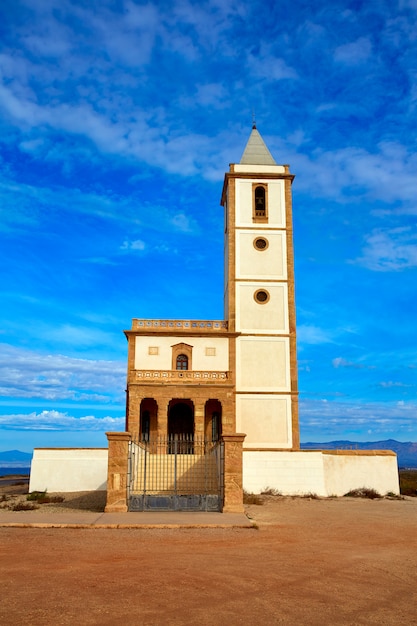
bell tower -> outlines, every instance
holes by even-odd
[[[236,432],[246,433],[245,448],[271,449],[299,449],[298,404],[295,307],[291,185],[294,177],[289,171],[289,165],[277,165],[254,124],[240,163],[230,165],[230,170],[225,176],[221,203],[225,211],[225,318],[228,322],[229,332],[234,334],[233,347],[230,352],[230,370],[234,372],[236,415]]]

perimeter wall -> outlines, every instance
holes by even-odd
[[[35,448],[31,466],[29,492],[46,490],[51,493],[56,492],[67,492],[107,490],[108,448]]]
[[[352,489],[366,487],[376,489],[382,496],[389,492],[399,494],[399,480],[396,454],[390,451],[331,451],[324,450],[310,451],[255,450],[243,449],[243,489],[251,493],[260,493],[268,488],[275,489],[285,495],[300,495],[312,493],[322,497],[333,496],[342,496]],[[36,448],[34,452],[31,469],[29,491],[67,492],[107,490],[108,449],[68,448]]]
[[[342,496],[351,490],[364,487],[372,488],[382,495],[390,492],[399,494],[399,480],[396,454],[390,451],[335,450],[301,451],[259,450],[243,449],[243,486],[246,492],[260,493],[268,488],[277,490],[284,495],[300,495],[310,493],[325,497],[332,496]]]

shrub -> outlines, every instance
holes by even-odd
[[[39,509],[39,506],[33,503],[21,502],[14,504],[11,508],[12,511],[21,511],[34,510]]]
[[[34,491],[28,494],[26,499],[29,501],[37,501],[46,497],[46,490],[42,492],[38,491]]]
[[[272,496],[282,496],[282,493],[277,489],[269,487],[265,487],[261,493],[261,495]]]
[[[260,495],[252,493],[249,493],[245,491],[243,493],[243,503],[246,504],[263,505],[263,501]]]
[[[42,492],[35,491],[27,495],[27,500],[31,501],[35,501],[40,504],[57,503],[63,502],[65,499],[61,496],[48,496],[46,490]]]
[[[391,492],[387,492],[385,495],[385,498],[392,500],[403,500],[405,499],[404,496]]]
[[[358,488],[350,491],[343,496],[346,497],[353,497],[373,499],[379,499],[382,497],[376,490],[372,488],[362,487],[363,488]]]

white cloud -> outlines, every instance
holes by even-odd
[[[247,64],[250,72],[256,77],[261,78],[268,82],[277,81],[285,79],[296,79],[297,75],[296,71],[288,65],[284,59],[279,57],[275,56],[273,52],[264,46],[263,45],[260,53],[256,55],[252,54],[248,54]]]
[[[89,415],[78,418],[69,415],[55,410],[46,410],[39,413],[0,415],[0,428],[19,431],[24,430],[49,431],[120,431],[124,430],[125,424],[125,417],[112,417],[108,416],[101,418]]]
[[[369,402],[358,404],[348,403],[339,401],[311,400],[301,400],[300,405],[300,420],[301,436],[304,441],[303,431],[308,433],[308,438],[315,437],[314,432],[317,432],[317,437],[345,438],[348,432],[351,436],[356,433],[360,435],[367,429],[372,431],[375,437],[380,438],[395,437],[408,439],[417,436],[417,406],[416,402],[376,403]]]
[[[416,230],[409,227],[400,227],[392,229],[385,229],[379,228],[375,229],[365,237],[365,245],[362,251],[362,256],[356,259],[354,262],[374,271],[398,271],[417,267],[417,234]]]
[[[195,220],[192,219],[191,216],[188,216],[183,213],[178,213],[171,218],[171,223],[176,230],[186,233],[195,232],[197,228]]]
[[[290,153],[284,141],[275,139],[275,153],[287,154],[293,170],[297,175],[297,188],[315,197],[329,197],[338,202],[348,203],[357,203],[366,200],[377,200],[390,205],[404,203],[403,207],[395,206],[390,209],[399,213],[417,214],[417,180],[415,174],[417,167],[417,153],[397,142],[382,142],[376,146],[373,152],[358,146],[328,150],[317,149],[308,156],[292,149]]]
[[[315,344],[332,343],[333,340],[330,336],[328,332],[323,329],[313,325],[298,325],[297,328],[297,340],[299,344]]]
[[[141,240],[127,241],[128,240],[124,241],[120,248],[122,250],[144,251],[146,247],[146,243]]]
[[[379,385],[380,386],[384,388],[403,387],[409,387],[413,386],[411,385],[396,381],[388,381],[384,382],[380,382]]]
[[[0,396],[7,397],[34,398],[42,398],[46,400],[53,400],[66,399],[79,401],[106,402],[122,399],[125,385],[125,364],[120,362],[72,358],[62,355],[44,355],[31,351],[2,344],[0,355]]]
[[[341,62],[350,65],[356,65],[368,60],[372,51],[372,46],[370,41],[367,37],[362,37],[353,42],[337,47],[334,52],[334,58],[337,62]]]
[[[347,361],[347,360],[341,357],[337,357],[332,360],[332,364],[335,369],[342,367],[344,368],[365,369],[375,369],[375,366],[368,366],[361,363]]]
[[[178,212],[177,207],[169,203],[165,207],[142,201],[137,190],[129,195],[121,195],[105,190],[101,192],[84,192],[74,187],[54,186],[50,188],[26,184],[19,184],[0,176],[0,207],[13,206],[13,211],[0,211],[0,230],[11,231],[29,227],[42,222],[55,213],[61,215],[64,211],[70,215],[72,221],[76,216],[91,215],[125,229],[130,233],[142,226],[155,231],[170,233],[174,226],[177,231],[198,233],[198,226],[196,220],[182,212]],[[139,239],[133,241],[127,238],[121,247],[125,250],[132,249],[137,251],[141,249],[142,243],[146,248],[146,243]],[[100,257],[89,257],[87,261],[101,263],[113,261]]]

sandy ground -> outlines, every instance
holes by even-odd
[[[24,504],[32,506],[37,512],[47,514],[50,512],[57,513],[61,512],[64,513],[77,512],[81,510],[92,511],[103,511],[106,503],[106,491],[89,492],[57,493],[46,495],[62,497],[64,502],[45,504],[40,505],[34,501],[28,502],[26,497],[28,493],[29,479],[16,476],[8,476],[6,477],[0,477],[0,510],[7,511],[17,504]]]
[[[289,624],[293,625],[354,624],[415,625],[417,621],[417,499],[390,500],[267,498],[263,506],[248,505],[247,512],[259,525],[255,530],[139,530],[0,528],[0,623],[6,625],[152,625],[167,624],[234,625]]]

